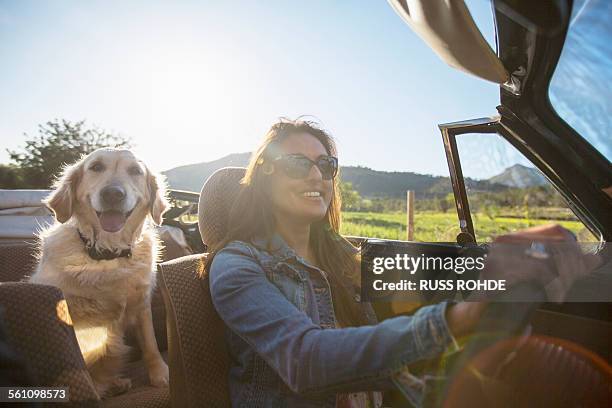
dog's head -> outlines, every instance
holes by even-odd
[[[120,231],[131,218],[143,219],[148,212],[156,224],[161,224],[163,214],[168,206],[165,195],[164,182],[156,175],[150,172],[148,168],[128,150],[104,148],[99,149],[84,157],[73,165],[66,167],[55,185],[56,188],[46,200],[46,204],[54,211],[59,222],[63,223],[70,219],[75,212],[83,216],[103,230],[111,233]]]

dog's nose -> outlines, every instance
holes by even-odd
[[[106,204],[113,205],[119,204],[124,200],[126,196],[126,192],[122,187],[118,186],[107,186],[101,191],[101,195],[103,200]]]

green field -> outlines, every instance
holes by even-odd
[[[341,231],[343,235],[359,236],[375,238],[406,240],[406,215],[402,213],[343,212]],[[593,237],[580,221],[531,219],[508,217],[493,217],[483,214],[476,214],[473,219],[478,242],[484,242],[491,241],[494,236],[542,224],[557,223],[572,231],[583,241],[593,241]],[[438,212],[418,212],[414,213],[415,241],[432,242],[454,242],[456,236],[459,231],[456,212],[450,211],[446,213]]]

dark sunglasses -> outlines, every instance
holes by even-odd
[[[324,155],[319,157],[316,161],[314,161],[300,154],[288,154],[280,156],[273,160],[273,162],[280,164],[280,168],[288,177],[296,179],[302,179],[308,176],[312,167],[317,166],[322,176],[322,180],[331,180],[337,175],[338,169],[338,158]]]

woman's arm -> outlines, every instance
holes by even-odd
[[[440,355],[452,341],[445,319],[446,303],[421,308],[414,316],[401,316],[386,320],[374,326],[323,330],[312,322],[308,316],[293,305],[267,278],[261,267],[254,258],[249,247],[240,243],[233,243],[215,256],[210,273],[212,298],[217,311],[228,327],[250,345],[279,375],[292,391],[303,394],[333,392],[346,392],[371,389],[390,388],[395,382],[392,378],[412,363]]]

